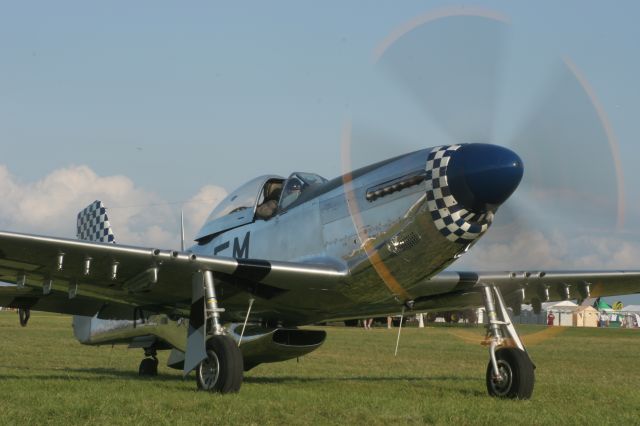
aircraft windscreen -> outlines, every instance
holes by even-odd
[[[323,178],[323,177],[316,174],[308,173],[301,173],[299,172],[295,174],[302,179],[307,186],[311,186],[321,184],[327,182],[327,179]]]
[[[298,199],[301,193],[314,186],[320,185],[328,181],[324,178],[316,174],[309,173],[295,172],[288,178],[281,196],[280,208],[285,209]]]

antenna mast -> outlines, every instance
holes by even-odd
[[[183,209],[181,209],[181,229],[180,227],[181,235],[181,251],[183,251],[185,250],[184,243],[184,220]]]

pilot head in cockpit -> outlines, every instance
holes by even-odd
[[[282,199],[281,208],[286,208],[296,200],[302,192],[303,186],[302,182],[297,178],[292,178],[288,180],[284,190]]]

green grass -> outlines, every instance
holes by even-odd
[[[558,335],[527,347],[537,366],[534,396],[530,401],[509,401],[493,399],[486,395],[484,379],[488,351],[476,342],[482,334],[482,328],[462,329],[439,327],[403,329],[398,357],[393,356],[397,330],[377,329],[371,330],[329,327],[327,343],[317,351],[297,361],[262,365],[247,373],[240,393],[235,395],[214,395],[196,391],[193,376],[183,380],[180,372],[165,367],[167,353],[162,353],[159,376],[151,379],[138,379],[137,370],[143,350],[129,350],[124,347],[89,347],[78,344],[73,337],[69,317],[34,312],[27,328],[19,327],[16,313],[0,312],[0,424],[369,424],[428,423],[451,424],[566,424],[601,423],[636,424],[640,418],[640,331],[616,329],[566,329]],[[540,332],[544,327],[522,326],[523,334]]]

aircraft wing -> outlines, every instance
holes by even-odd
[[[73,314],[92,315],[98,312],[100,318],[131,319],[135,308],[171,314],[188,315],[191,303],[192,275],[199,270],[211,270],[222,285],[222,298],[243,291],[266,299],[294,289],[330,289],[340,285],[347,272],[335,266],[202,256],[185,252],[119,245],[5,232],[0,232],[0,281],[17,284],[13,287],[0,288],[0,305],[22,307]]]
[[[419,309],[438,310],[457,309],[484,306],[480,288],[483,284],[492,284],[498,286],[508,303],[531,303],[534,298],[542,302],[572,299],[582,299],[640,293],[640,271],[595,270],[591,271],[499,272],[461,272],[445,271],[424,282],[414,290],[418,293],[422,292],[431,294],[417,296],[415,301]],[[434,288],[438,290],[437,294],[433,294]]]
[[[90,317],[96,314],[104,305],[102,301],[81,295],[70,299],[68,295],[67,291],[53,290],[48,295],[44,296],[42,288],[24,287],[18,287],[14,285],[9,285],[5,286],[0,286],[0,306],[11,308],[27,308],[40,311],[88,316]],[[110,310],[120,312],[122,317],[132,320],[132,308],[127,305],[110,301]]]
[[[617,271],[613,270],[603,271],[593,271],[561,271],[527,272],[478,273],[478,282],[493,283],[501,287],[505,294],[524,288],[527,294],[527,299],[536,295],[543,295],[546,288],[552,301],[565,299],[567,288],[571,299],[584,299],[590,297],[612,296],[636,293],[640,293],[640,271]]]

